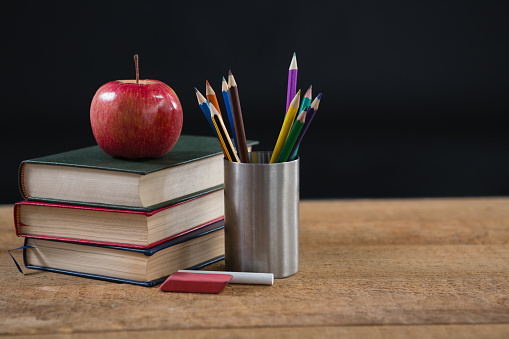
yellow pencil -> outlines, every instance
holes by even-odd
[[[218,135],[219,139],[223,152],[224,156],[230,161],[235,162],[240,162],[240,161],[228,133],[221,116],[213,104],[210,104],[211,118]]]
[[[300,95],[300,89],[291,102],[289,106],[288,111],[286,115],[278,138],[273,152],[269,163],[275,163],[281,151],[290,131],[292,125],[294,121],[294,119],[299,107]]]

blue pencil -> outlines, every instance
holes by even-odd
[[[195,88],[195,92],[197,97],[198,103],[209,124],[214,132],[214,134],[218,137],[216,129],[214,125],[211,117],[211,113],[208,102],[207,101],[203,95]]]
[[[236,134],[232,111],[231,106],[231,102],[230,98],[228,85],[224,77],[222,79],[222,93],[226,108],[227,112],[228,119],[232,134],[235,148],[238,149],[237,139]]]

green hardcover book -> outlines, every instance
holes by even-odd
[[[112,208],[129,208],[150,211],[165,205],[170,201],[174,203],[222,187],[224,181],[223,156],[219,141],[214,137],[181,135],[175,147],[163,158],[134,160],[113,158],[105,153],[97,146],[93,146],[23,161],[20,166],[19,175],[19,185],[22,196],[29,200],[74,204],[105,206]],[[248,146],[255,146],[258,142],[249,140]]]

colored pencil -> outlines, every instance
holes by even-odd
[[[294,97],[296,93],[297,85],[297,76],[298,70],[296,57],[296,53],[294,53],[291,62],[289,69],[288,77],[287,98],[286,107],[286,111],[288,111],[289,107],[290,104]]]
[[[305,122],[292,150],[290,154],[289,160],[293,160],[296,158],[298,149],[301,142],[308,128],[318,109],[321,99],[322,93],[320,93],[313,101],[307,113],[307,117]]]
[[[229,91],[228,84],[223,76],[222,81],[222,93],[226,108],[229,123],[235,148],[238,149],[238,145],[237,138],[235,130],[235,126],[233,117],[232,113],[230,96]]]
[[[310,86],[308,90],[307,90],[303,99],[298,113],[297,116],[299,116],[302,111],[307,111],[312,101],[312,86]],[[296,150],[295,153],[298,152],[298,145]],[[293,160],[291,157],[288,159]],[[294,152],[290,153],[293,154],[293,153]]]
[[[278,155],[277,163],[289,161],[288,160],[291,151],[292,150],[306,119],[306,115],[307,111],[302,111],[299,115],[295,121],[287,138],[279,156]]]
[[[235,129],[238,145],[238,149],[237,149],[239,157],[242,163],[250,163],[249,158],[244,127],[241,108],[238,91],[237,84],[231,71],[229,71],[228,82],[233,115],[234,119]]]
[[[290,131],[292,125],[294,121],[295,116],[299,107],[300,95],[300,89],[293,99],[290,104],[277,140],[276,145],[272,154],[270,161],[270,163],[275,163],[282,149]]]
[[[214,105],[210,105],[211,117],[215,127],[220,141],[224,156],[230,161],[235,162],[240,162],[240,161],[234,148],[231,140],[225,126],[221,116],[216,109]]]
[[[209,124],[214,131],[217,137],[218,136],[211,118],[211,114],[208,102],[207,101],[204,96],[200,93],[196,87],[195,86],[195,91],[199,105]]]
[[[221,114],[221,113],[216,95],[208,80],[206,80],[206,97],[209,102],[209,104],[212,104],[216,109],[220,116]]]
[[[312,101],[312,86],[310,86],[306,92],[304,96],[298,112],[297,115],[298,117],[302,112],[303,111],[307,111]]]

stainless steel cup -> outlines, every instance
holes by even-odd
[[[298,272],[299,258],[299,159],[282,163],[269,164],[272,152],[250,152],[251,163],[238,163],[224,160],[225,232],[225,264],[228,271],[273,273],[275,278],[285,278]]]

